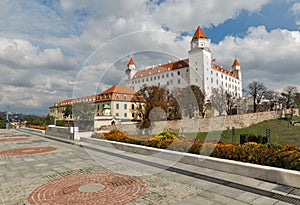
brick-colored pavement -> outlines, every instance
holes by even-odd
[[[80,204],[93,205],[95,204],[112,205],[116,204],[123,205],[138,198],[144,194],[146,190],[146,185],[139,177],[129,176],[111,173],[91,173],[89,174],[83,174],[72,176],[49,182],[37,188],[29,195],[28,200],[31,204],[39,205],[48,204]]]

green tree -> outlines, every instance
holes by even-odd
[[[69,117],[72,118],[73,113],[72,106],[71,105],[67,105],[64,110],[63,113],[63,117],[65,118]]]

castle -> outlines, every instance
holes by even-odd
[[[127,66],[126,73],[126,82],[127,86],[136,91],[143,87],[143,85],[152,86],[159,86],[164,87],[169,90],[176,88],[182,88],[191,85],[198,85],[205,93],[207,98],[212,95],[213,90],[221,87],[233,96],[238,97],[242,97],[242,75],[239,63],[237,59],[234,60],[231,71],[213,63],[211,50],[209,48],[210,41],[200,27],[198,27],[190,43],[190,49],[188,52],[188,59],[180,60],[173,62],[169,62],[166,64],[156,66],[146,69],[137,71],[134,60],[131,58]]]

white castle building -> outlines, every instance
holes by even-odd
[[[154,85],[164,87],[167,89],[171,90],[175,88],[182,88],[191,85],[197,85],[204,91],[207,97],[211,96],[213,89],[221,87],[229,93],[237,97],[242,97],[242,75],[239,63],[237,59],[234,60],[231,71],[215,64],[212,61],[212,55],[209,46],[210,41],[200,27],[198,27],[190,43],[191,47],[188,53],[188,59],[180,60],[142,70],[137,71],[136,66],[132,58],[130,60],[127,66],[126,75],[126,80],[127,86],[136,91],[137,91],[145,85],[150,86]]]

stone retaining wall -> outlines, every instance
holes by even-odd
[[[151,128],[147,130],[149,133],[156,133],[161,131],[184,132],[205,132],[226,130],[227,127],[244,128],[257,123],[267,120],[281,118],[283,113],[280,111],[271,111],[269,112],[265,112],[253,113],[238,115],[223,116],[208,118],[190,119],[186,119],[175,121],[165,121],[153,122]],[[130,133],[137,133],[141,131],[137,129],[136,123],[132,125],[117,125],[117,128],[123,131]],[[107,126],[108,131],[116,127],[113,126]]]

